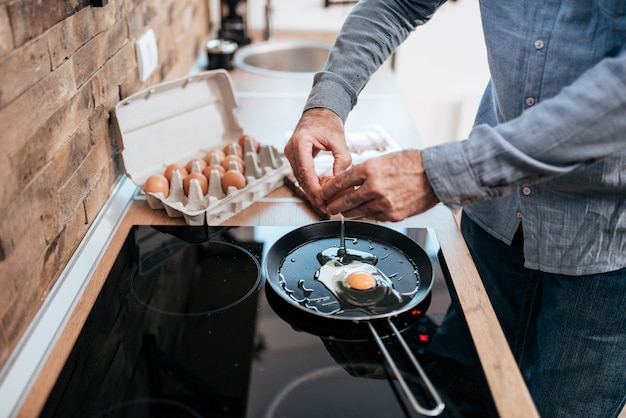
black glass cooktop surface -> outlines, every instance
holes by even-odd
[[[315,336],[302,330],[273,302],[262,273],[264,255],[274,242],[294,228],[286,227],[172,227],[136,226],[131,229],[88,318],[41,413],[45,417],[228,417],[272,418],[311,417],[417,417],[424,416],[414,410],[377,346],[370,340]],[[423,313],[416,310],[414,321],[402,327],[401,334],[445,404],[441,417],[488,417],[497,415],[462,316],[455,314],[455,295],[448,287],[447,270],[434,233],[431,229],[398,229],[416,242],[428,253],[434,267],[435,279]],[[426,385],[402,355],[393,339],[383,338],[413,396],[427,409],[435,405]]]

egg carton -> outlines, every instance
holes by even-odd
[[[168,216],[174,218],[183,217],[188,225],[213,225],[218,224],[238,213],[277,188],[283,185],[285,176],[292,170],[286,158],[273,147],[269,145],[260,145],[258,152],[253,151],[248,137],[244,146],[244,171],[247,182],[246,186],[240,189],[230,186],[226,192],[222,188],[221,175],[215,170],[210,173],[208,192],[204,194],[200,185],[197,180],[190,180],[188,195],[184,193],[183,178],[176,169],[172,174],[169,194],[166,198],[161,192],[144,192],[148,204],[151,209],[164,209]],[[193,161],[191,172],[203,172],[200,163]]]
[[[237,102],[229,73],[224,70],[210,70],[155,85],[131,95],[118,103],[113,114],[113,125],[118,139],[126,175],[143,191],[143,185],[150,175],[163,173],[167,164],[177,163],[185,166],[187,162],[195,158],[203,158],[210,149],[219,149],[235,142],[243,135],[243,129],[238,123],[235,110]],[[191,180],[188,194],[184,193],[182,178],[178,173],[173,176],[167,198],[162,193],[144,193],[149,206],[153,209],[164,209],[168,217],[183,217],[188,225],[218,224],[231,217],[277,188],[283,185],[285,175],[291,172],[291,168],[284,155],[271,145],[261,144],[257,152],[249,138],[243,144],[244,174],[248,183],[241,190],[232,187],[225,191],[221,187],[221,181],[216,178],[217,173],[212,173],[209,179],[209,191],[204,195],[197,180]],[[193,165],[191,172],[201,172],[199,165]]]

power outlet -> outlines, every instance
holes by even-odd
[[[149,78],[156,69],[158,65],[158,50],[155,33],[152,29],[148,29],[136,40],[135,44],[139,75],[140,81],[143,83]]]

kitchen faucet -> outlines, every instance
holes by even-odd
[[[263,40],[270,40],[273,36],[273,25],[271,21],[272,19],[272,9],[271,0],[266,0],[264,12],[264,21],[265,25],[263,31]]]

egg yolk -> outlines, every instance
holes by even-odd
[[[376,281],[375,277],[371,274],[367,272],[355,272],[347,275],[347,284],[352,288],[356,290],[368,290],[374,288],[376,285]]]

